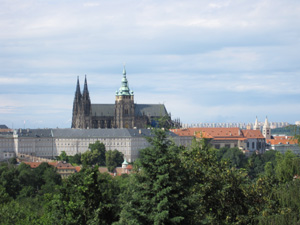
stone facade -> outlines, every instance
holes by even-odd
[[[115,104],[91,104],[86,77],[85,78],[83,93],[81,95],[79,80],[77,78],[77,83],[73,106],[72,128],[79,128],[83,129],[98,128],[145,128],[148,126],[157,126],[157,120],[162,117],[166,118],[168,125],[175,127],[180,127],[180,120],[172,121],[170,115],[163,104],[134,104],[134,94],[129,87],[125,67],[123,71],[123,76],[120,89],[116,91]]]
[[[92,144],[98,141],[102,142],[105,146],[107,150],[117,150],[123,153],[126,158],[129,162],[135,161],[139,155],[139,150],[148,147],[149,144],[145,137],[150,137],[153,135],[150,129],[25,129],[14,130],[14,133],[6,137],[6,139],[0,139],[0,144],[2,152],[0,153],[8,152],[12,155],[28,155],[52,159],[56,156],[60,155],[63,150],[69,155],[74,155],[78,153],[83,153],[87,151],[89,144]],[[171,137],[177,145],[189,146],[191,142],[191,137],[180,137],[170,132]]]

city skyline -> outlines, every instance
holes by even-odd
[[[56,127],[65,128],[71,127],[72,109],[77,77],[79,76],[81,88],[86,74],[91,100],[95,103],[114,103],[116,90],[121,86],[123,63],[126,63],[127,76],[130,88],[134,91],[135,102],[153,104],[163,103],[174,118],[180,118],[183,123],[253,123],[256,115],[261,122],[268,116],[270,122],[287,122],[293,124],[299,120],[300,102],[300,67],[298,62],[300,57],[300,2],[294,0],[230,1],[134,1],[125,2],[121,1],[8,1],[2,0],[0,12],[0,110],[0,123],[15,128],[23,128],[26,120],[25,127],[34,128]]]

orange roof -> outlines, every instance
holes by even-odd
[[[180,136],[192,136],[208,138],[227,137],[238,137],[242,138],[243,136],[239,128],[235,127],[233,128],[197,128],[177,129],[172,129],[171,131]]]
[[[32,168],[36,168],[42,163],[40,162],[22,162],[28,165]]]
[[[275,139],[267,139],[267,143],[273,145],[278,145],[282,144],[286,145],[289,144],[291,145],[298,144],[298,141],[296,139],[292,139],[292,137],[287,138],[289,139],[284,138],[280,139],[281,138]]]
[[[133,166],[130,164],[125,168],[131,170],[133,169]]]
[[[58,169],[74,169],[75,171],[75,167],[74,167],[70,164],[68,163],[58,162],[48,162],[48,164],[57,168]],[[30,165],[31,168],[36,168],[41,164],[43,163],[41,162],[24,162],[25,164]]]
[[[262,134],[260,130],[250,130],[246,129],[248,130],[242,130],[242,131],[244,135],[244,137],[249,139],[250,138],[265,138]]]
[[[81,166],[76,166],[75,169],[77,172],[80,172],[81,168]]]
[[[278,140],[292,139],[294,137],[292,136],[273,136],[273,139]]]

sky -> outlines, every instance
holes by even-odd
[[[174,119],[179,117],[182,123],[254,122],[256,115],[261,122],[268,116],[269,121],[294,123],[300,119],[300,0],[294,0],[167,0],[163,1],[151,0],[115,0],[107,1],[85,0],[0,0],[0,123],[13,128],[71,128],[72,109],[77,78],[78,75],[82,89],[86,74],[92,103],[114,103],[116,90],[121,86],[123,65],[125,62],[129,87],[134,91],[136,103],[164,104]]]

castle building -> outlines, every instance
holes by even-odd
[[[173,122],[170,115],[163,104],[134,104],[134,92],[129,87],[125,67],[123,68],[123,76],[120,89],[116,91],[115,98],[115,104],[92,104],[90,99],[86,76],[85,79],[83,93],[81,94],[79,81],[78,77],[73,106],[72,128],[79,128],[83,129],[96,128],[145,128],[148,126],[156,127],[158,119],[163,117],[168,125],[177,127],[181,126],[179,120]]]
[[[138,158],[140,149],[143,149],[150,146],[150,144],[147,140],[147,137],[155,137],[151,129],[75,129],[67,128],[65,129],[20,129],[6,135],[0,135],[0,161],[4,161],[15,156],[22,158],[29,156],[33,156],[43,158],[52,159],[56,156],[60,155],[63,151],[68,155],[73,155],[86,152],[90,145],[98,141],[104,144],[107,151],[116,149],[124,154],[124,156],[128,162],[133,162]],[[171,132],[167,133],[177,146],[190,146],[192,139],[191,137],[181,137]]]

